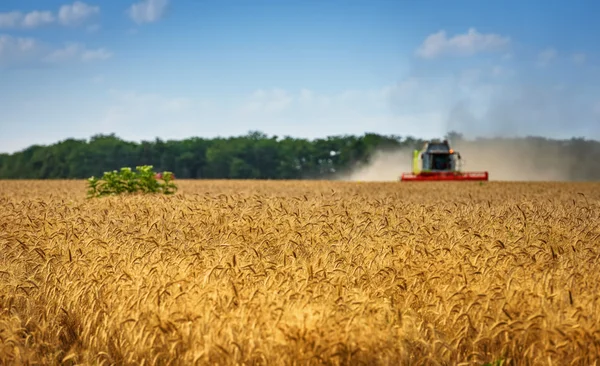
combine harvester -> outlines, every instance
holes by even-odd
[[[432,140],[426,143],[422,151],[415,150],[413,153],[412,173],[403,173],[400,179],[402,181],[489,181],[489,175],[487,171],[483,172],[461,172],[461,167],[462,163],[460,154],[452,149],[447,141]]]

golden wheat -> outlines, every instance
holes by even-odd
[[[85,181],[2,181],[0,187],[0,361],[6,364],[184,364],[367,364],[371,365],[480,364],[503,359],[512,364],[592,365],[600,358],[600,291],[600,185],[579,183],[423,183],[418,184],[325,182],[179,181],[180,192],[174,196],[135,196],[85,200]]]

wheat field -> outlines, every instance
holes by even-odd
[[[178,181],[179,191],[175,196],[138,196],[85,199],[85,181],[0,181],[0,360],[1,364],[168,365],[486,365],[595,365],[600,357],[600,183],[382,183],[287,181]]]

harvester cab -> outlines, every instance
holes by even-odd
[[[426,142],[422,150],[416,150],[413,152],[412,173],[403,173],[401,177],[401,181],[438,181],[442,180],[475,181],[486,181],[489,179],[488,172],[462,172],[462,159],[459,153],[453,150],[447,140],[434,140]]]

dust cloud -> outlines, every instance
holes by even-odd
[[[491,181],[587,181],[600,179],[600,145],[580,141],[578,136],[593,138],[600,136],[600,103],[592,105],[585,92],[577,83],[560,83],[556,80],[541,79],[527,70],[514,68],[510,82],[499,83],[483,81],[469,84],[471,94],[464,95],[458,86],[450,86],[450,91],[444,89],[434,98],[443,102],[426,107],[440,112],[445,118],[440,129],[434,125],[426,126],[432,130],[438,129],[449,133],[454,130],[462,135],[462,139],[451,139],[451,146],[462,155],[462,171],[489,171]],[[342,176],[342,180],[359,181],[397,181],[402,173],[411,171],[412,151],[404,149],[395,151],[378,151],[367,166],[359,167]],[[390,100],[390,109],[411,110],[403,95]],[[425,85],[425,92],[433,92],[439,90]],[[540,138],[530,136],[544,136],[549,139]]]
[[[463,162],[463,171],[489,171],[491,181],[571,181],[571,162],[569,157],[560,153],[559,149],[549,146],[537,146],[535,141],[519,140],[514,141],[497,139],[491,139],[474,142],[458,143],[453,145],[461,154]]]
[[[450,140],[452,147],[462,155],[462,171],[489,172],[491,181],[570,181],[594,179],[599,174],[591,174],[592,165],[597,168],[600,152],[583,144],[571,145],[569,140],[557,140],[559,135],[598,135],[600,128],[597,117],[590,115],[590,109],[583,104],[576,88],[567,86],[563,88],[544,87],[523,72],[518,74],[515,85],[494,86],[488,101],[480,103],[468,98],[452,104],[447,113],[444,129],[447,133],[454,131],[461,133],[464,139]],[[352,181],[397,181],[402,173],[411,171],[412,151],[404,149],[396,151],[380,151],[373,156],[369,165],[357,168],[340,179]],[[557,138],[550,140],[525,136],[540,136],[540,134]]]
[[[589,116],[579,114],[575,106],[573,90],[556,90],[552,88],[545,89],[537,85],[528,85],[524,82],[527,78],[523,73],[519,73],[521,81],[516,85],[504,87],[496,87],[487,106],[481,115],[477,116],[475,105],[466,101],[457,103],[448,115],[446,131],[466,131],[469,139],[454,141],[454,148],[461,152],[463,159],[463,171],[489,171],[491,180],[498,181],[570,181],[578,178],[574,172],[577,162],[572,150],[567,149],[562,142],[524,136],[555,135],[573,131],[573,121],[589,121]],[[477,136],[487,136],[487,138],[474,138]]]
[[[463,141],[452,144],[453,148],[461,154],[462,160],[462,171],[487,171],[490,175],[489,181],[572,181],[571,170],[573,163],[572,158],[565,154],[561,154],[561,149],[553,145],[537,145],[535,140],[520,139],[516,140],[502,139],[493,139],[470,141]],[[402,173],[411,171],[412,150],[406,149],[391,151],[379,151],[372,156],[369,164],[355,169],[350,172],[339,177],[338,180],[353,181],[398,181]]]
[[[412,150],[408,149],[398,149],[400,150],[386,151],[378,150],[373,155],[367,165],[360,166],[345,174],[339,175],[338,180],[351,181],[372,181],[376,182],[391,181],[398,181],[403,172],[410,172],[412,169]]]

